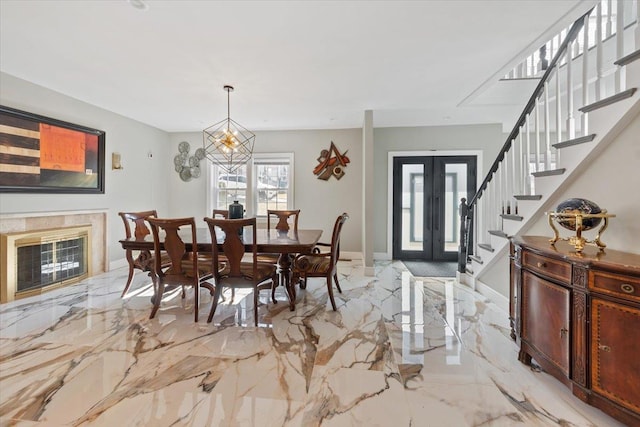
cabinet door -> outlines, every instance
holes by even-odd
[[[570,311],[570,290],[540,278],[527,271],[523,271],[522,278],[522,325],[522,339],[542,354],[568,377],[569,373],[569,363],[570,349],[569,333]]]
[[[593,298],[591,311],[592,321],[592,354],[591,367],[592,389],[611,400],[636,412],[640,412],[640,383],[639,379],[640,371],[640,310],[597,298]]]

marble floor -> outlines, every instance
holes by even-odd
[[[206,291],[202,291],[200,323],[193,323],[193,296],[167,295],[156,318],[149,321],[151,287],[148,278],[138,272],[127,298],[119,298],[126,279],[126,269],[119,269],[49,293],[0,306],[0,424],[4,426],[179,426],[554,426],[618,426],[617,422],[598,410],[581,402],[556,380],[519,363],[515,343],[509,339],[508,318],[495,304],[452,279],[413,278],[401,262],[377,262],[375,277],[364,277],[362,266],[355,262],[340,262],[339,273],[343,294],[336,293],[337,312],[331,311],[323,279],[310,280],[307,289],[299,292],[296,310],[290,313],[284,294],[278,294],[279,304],[268,303],[268,292],[261,293],[258,328],[254,327],[252,297],[240,293],[220,306],[212,324],[205,323],[210,301]]]

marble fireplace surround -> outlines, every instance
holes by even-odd
[[[108,262],[107,264],[108,256],[106,243],[107,229],[107,209],[90,210],[61,211],[47,212],[13,213],[0,215],[0,233],[21,232],[74,226],[87,224],[91,224],[91,267],[92,274],[96,275],[107,271]]]

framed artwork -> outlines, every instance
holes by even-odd
[[[18,110],[0,105],[0,192],[41,193],[104,193],[105,153],[105,132],[98,130]]]

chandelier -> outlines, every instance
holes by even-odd
[[[256,135],[230,118],[230,112],[229,93],[235,89],[231,86],[225,84],[224,89],[227,93],[227,118],[222,120],[203,130],[203,145],[206,157],[213,163],[228,173],[234,172],[241,166],[249,161],[252,155],[253,147]]]

